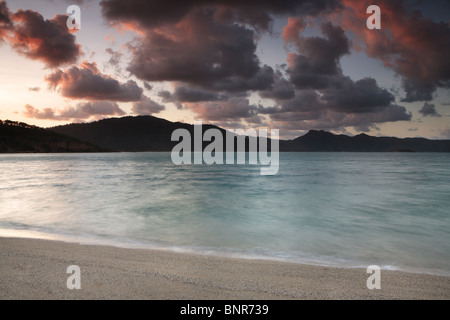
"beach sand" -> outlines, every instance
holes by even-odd
[[[161,250],[129,249],[106,246],[76,244],[58,241],[16,238],[0,238],[0,299],[199,299],[335,299],[450,299],[450,277],[381,270],[381,289],[367,289],[366,282],[369,275],[364,269],[335,268],[262,260],[251,260],[179,253]],[[81,270],[81,289],[69,290],[66,285],[69,275],[66,271],[69,265],[78,265]]]

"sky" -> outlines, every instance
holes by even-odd
[[[188,0],[151,0],[147,1],[91,0],[0,0],[0,119],[20,121],[43,127],[49,127],[77,122],[89,122],[110,117],[151,115],[169,120],[190,123],[199,120],[229,129],[264,128],[279,129],[281,138],[290,139],[302,135],[311,129],[354,135],[364,133],[376,136],[421,137],[436,139],[450,139],[450,6],[447,0],[422,1],[352,0]],[[368,5],[377,5],[380,9],[381,29],[369,29],[365,23],[371,15],[366,13]],[[70,30],[67,26],[69,4],[80,7],[80,30]]]

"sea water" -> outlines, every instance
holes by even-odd
[[[246,258],[270,259],[341,267],[366,267],[370,265],[415,272],[450,275],[450,154],[442,153],[280,153],[278,174],[271,176],[260,176],[260,166],[247,164],[201,165],[176,165],[172,163],[170,153],[149,153],[40,154],[16,154],[0,155],[0,236],[23,236],[128,247],[151,248]]]

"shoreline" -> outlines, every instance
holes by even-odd
[[[242,300],[303,299],[313,300],[358,299],[364,300],[381,299],[433,299],[446,300],[450,299],[450,277],[381,269],[381,289],[368,289],[366,283],[369,275],[364,268],[330,267],[260,259],[248,259],[189,253],[182,253],[160,249],[134,249],[100,245],[82,244],[53,240],[0,237],[0,299],[97,299],[214,300],[218,299],[231,300],[238,299]],[[69,265],[78,265],[81,271],[80,278],[81,290],[68,290],[66,283],[70,274],[66,273]]]
[[[83,245],[104,246],[125,249],[154,250],[178,254],[208,256],[226,259],[253,260],[258,260],[272,262],[276,262],[342,269],[365,269],[371,264],[369,263],[350,261],[343,262],[342,260],[338,263],[331,260],[321,260],[318,258],[303,258],[292,256],[284,256],[270,255],[263,253],[240,251],[233,250],[229,251],[225,249],[221,250],[209,247],[191,247],[173,246],[154,243],[144,243],[131,241],[104,239],[93,237],[82,237],[32,230],[21,230],[0,228],[0,239],[5,238],[15,238],[57,241],[67,243]],[[450,277],[450,272],[439,269],[423,269],[418,268],[412,269],[407,269],[392,265],[378,265],[382,271],[396,271],[422,275],[420,274],[448,277]]]

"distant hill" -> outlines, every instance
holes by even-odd
[[[110,118],[90,123],[74,124],[65,125],[54,127],[47,129],[53,131],[80,139],[108,149],[119,151],[137,152],[146,151],[171,151],[180,141],[171,141],[172,132],[177,129],[185,129],[190,132],[192,138],[191,143],[191,149],[193,150],[194,125],[189,124],[174,122],[151,116],[137,116],[135,117],[127,116],[120,118]],[[223,138],[223,150],[226,149],[225,129],[213,125],[207,124],[202,126],[202,132],[212,128],[219,130],[222,134]],[[212,142],[207,141],[202,143],[202,148],[204,148]],[[248,146],[248,138],[246,138],[246,146]],[[233,133],[232,136],[237,136]]]
[[[83,142],[75,138],[60,134],[53,131],[26,124],[26,123],[7,120],[4,121],[0,120],[0,153],[30,153],[35,152],[39,153],[52,152],[97,152],[106,151],[105,149],[91,144]]]
[[[171,142],[171,136],[173,131],[179,128],[187,129],[193,137],[194,125],[177,122],[173,122],[163,119],[151,116],[137,116],[135,117],[127,116],[120,118],[110,118],[90,123],[72,124],[65,125],[49,128],[49,130],[77,138],[105,148],[120,151],[129,151],[133,152],[142,151],[170,151],[178,142]],[[210,128],[218,128],[223,134],[226,130],[211,125],[202,125],[203,132]]]
[[[312,151],[335,152],[450,152],[450,140],[431,140],[423,138],[407,138],[385,137],[375,137],[364,134],[360,134],[356,136],[352,137],[345,135],[337,135],[323,131],[310,130],[307,134],[292,140],[286,141],[281,148],[282,143],[280,141],[280,150],[287,151]]]
[[[193,137],[194,125],[177,122],[172,122],[151,116],[140,116],[134,117],[128,116],[121,118],[111,118],[89,123],[64,125],[50,128],[48,130],[74,137],[80,140],[89,142],[107,149],[119,151],[171,151],[176,142],[171,142],[171,133],[178,128],[187,129]],[[323,131],[310,130],[307,134],[292,140],[280,140],[280,151],[289,151],[300,152],[304,151],[353,152],[450,152],[450,140],[432,140],[420,138],[375,137],[363,134],[352,137],[344,135],[337,135]],[[224,129],[210,125],[203,125],[203,131],[213,127],[224,133]],[[204,146],[210,143],[205,141]]]

